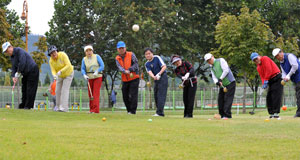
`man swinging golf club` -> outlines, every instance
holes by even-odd
[[[268,90],[266,99],[267,103],[268,113],[270,114],[269,118],[275,118],[279,120],[280,118],[279,116],[281,103],[282,101],[283,85],[281,85],[281,74],[279,69],[277,66],[269,57],[265,56],[260,56],[257,52],[253,52],[250,57],[253,62],[257,65],[257,70],[261,78],[262,84],[263,84],[262,88],[265,89],[269,88]]]
[[[224,58],[221,58],[215,59],[213,55],[209,53],[207,53],[204,57],[205,61],[211,66],[211,72],[214,83],[220,87],[219,92],[218,99],[218,103],[219,115],[220,113],[222,119],[225,119],[232,118],[232,115],[231,110],[235,92],[236,86],[235,78],[234,78],[233,74],[226,61]]]
[[[297,108],[298,108],[294,117],[300,117],[300,67],[300,63],[296,56],[294,54],[290,53],[284,53],[283,50],[279,49],[280,48],[275,48],[272,52],[273,56],[279,61],[280,61],[280,65],[282,73],[282,77],[283,81],[282,83],[283,85],[290,80],[294,83],[295,87],[297,103]]]
[[[37,90],[39,77],[39,69],[37,65],[30,55],[26,51],[21,48],[17,47],[13,47],[10,43],[11,42],[5,42],[2,46],[2,52],[11,57],[12,67],[12,72],[11,74],[13,78],[14,84],[16,84],[21,74],[23,75],[22,82],[22,101],[20,105],[19,103],[19,109],[29,109],[33,108]]]
[[[102,59],[98,54],[94,54],[94,50],[92,46],[88,45],[84,47],[84,51],[86,56],[82,59],[81,72],[85,79],[87,80],[88,84],[88,88],[89,92],[88,92],[90,99],[89,105],[90,109],[89,113],[99,113],[99,107],[100,109],[99,102],[100,94],[100,90],[102,83],[102,75],[101,73],[104,69],[104,64]]]

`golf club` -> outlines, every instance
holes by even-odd
[[[90,85],[88,80],[88,86],[90,93],[91,96],[90,99],[92,102],[94,100],[91,90]]]
[[[185,80],[183,81],[182,82],[179,86],[180,89],[183,89],[184,88],[184,84]]]
[[[284,85],[286,84],[286,81],[285,80],[281,80],[281,85],[285,86]]]
[[[225,93],[229,91],[228,90],[227,88],[222,85],[224,84],[221,84],[221,87],[223,87],[223,90]]]

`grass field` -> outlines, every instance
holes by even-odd
[[[282,120],[272,120],[265,122],[267,115],[266,109],[254,115],[244,114],[234,115],[233,119],[227,120],[220,120],[212,119],[213,115],[211,111],[207,113],[205,111],[195,110],[193,119],[183,119],[183,111],[166,111],[166,117],[151,117],[154,112],[138,112],[137,115],[127,115],[125,111],[112,113],[107,111],[99,114],[88,114],[85,112],[74,112],[64,113],[29,110],[16,110],[0,109],[0,158],[5,160],[20,159],[24,160],[29,159],[80,159],[115,160],[124,159],[149,160],[156,159],[167,160],[232,159],[300,159],[300,118],[292,118],[295,112],[295,108],[289,110],[281,113]],[[105,122],[101,121],[102,117],[108,118]],[[148,122],[149,117],[154,121]]]

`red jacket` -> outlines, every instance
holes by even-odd
[[[260,76],[262,83],[263,84],[265,80],[269,80],[276,76],[276,75],[281,72],[280,71],[278,67],[270,58],[266,56],[262,56],[260,60],[261,62],[262,63],[257,65],[257,70]]]

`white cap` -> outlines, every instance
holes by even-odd
[[[278,55],[281,51],[281,49],[277,48],[275,48],[272,52],[272,53],[274,57]]]
[[[212,58],[213,55],[210,53],[207,53],[207,55],[206,53],[204,57],[205,61],[206,61]]]
[[[84,51],[85,53],[87,49],[89,49],[93,50],[93,47],[90,45],[88,45],[84,47]]]
[[[10,42],[6,42],[2,45],[2,49],[3,53],[7,50],[9,46],[11,46]]]

